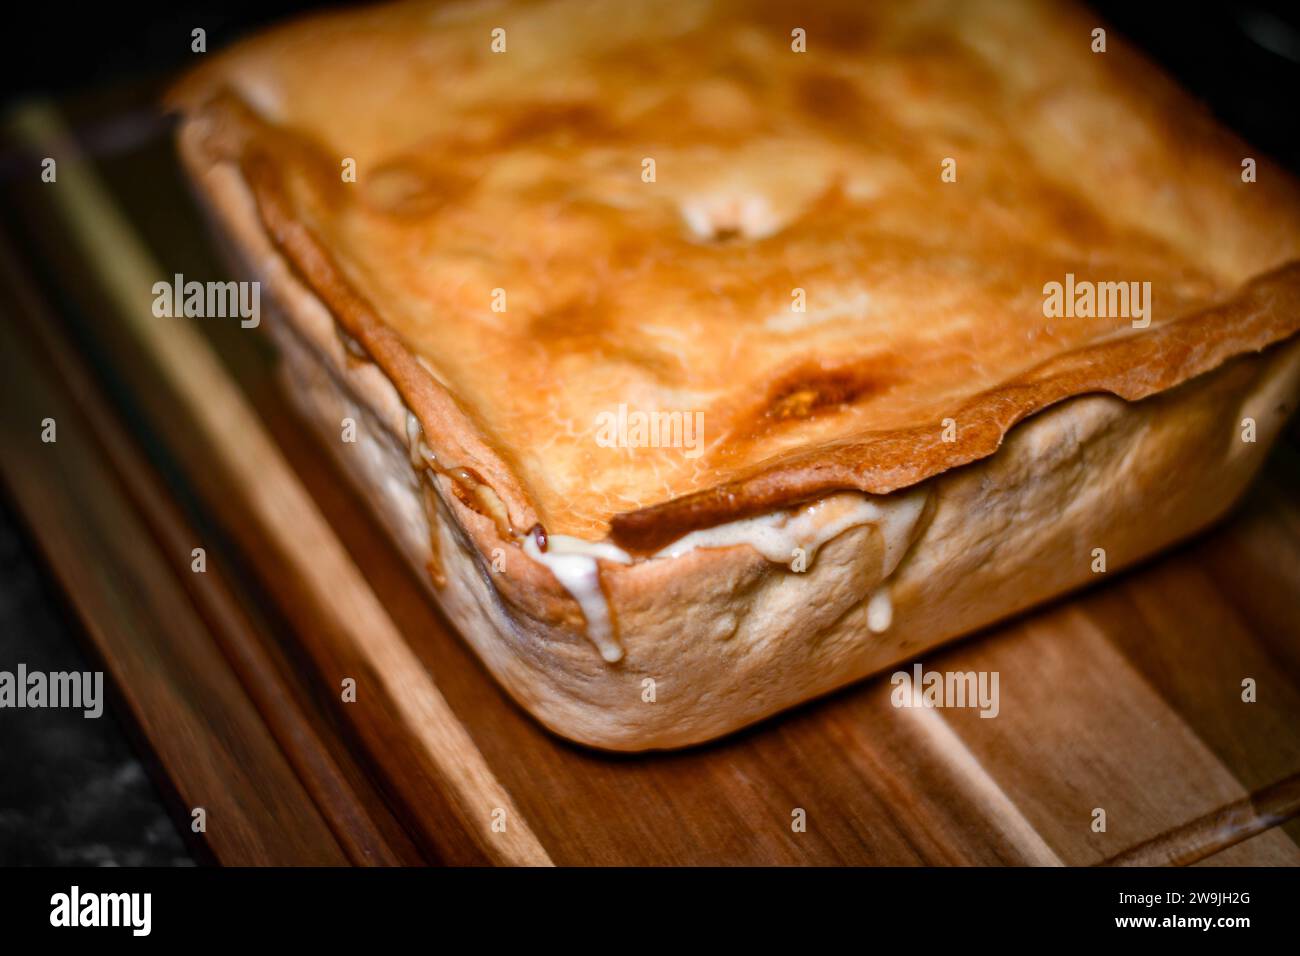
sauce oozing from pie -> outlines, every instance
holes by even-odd
[[[601,586],[598,559],[624,564],[632,564],[632,558],[625,552],[608,542],[589,542],[582,539],[560,535],[546,536],[546,551],[540,548],[538,534],[527,534],[522,539],[524,552],[533,560],[547,567],[578,604],[585,618],[587,635],[607,663],[616,663],[624,657],[624,650],[616,634],[608,601]]]
[[[925,489],[915,489],[884,499],[853,491],[835,493],[802,506],[738,520],[690,532],[646,558],[637,559],[610,541],[590,541],[569,535],[548,535],[540,523],[524,534],[514,530],[505,507],[494,491],[471,468],[442,466],[423,439],[423,429],[416,415],[407,411],[407,433],[412,465],[429,477],[428,493],[433,495],[432,476],[439,473],[451,479],[454,492],[463,504],[493,519],[503,538],[517,543],[531,560],[547,568],[576,602],[584,615],[587,636],[607,663],[617,663],[625,655],[600,577],[600,561],[630,565],[638,560],[677,559],[695,550],[748,546],[769,561],[803,571],[825,544],[851,528],[873,524],[880,532],[884,548],[879,584],[868,599],[867,625],[874,634],[889,629],[893,613],[887,582],[906,552],[927,499]],[[443,584],[440,562],[436,562],[435,583]],[[437,537],[430,514],[431,536]],[[432,511],[435,502],[425,502]]]

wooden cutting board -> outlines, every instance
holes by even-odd
[[[0,475],[165,779],[179,825],[189,831],[194,807],[207,811],[203,844],[220,863],[927,864],[1155,862],[1300,865],[1300,533],[1300,440],[1293,426],[1241,507],[1218,528],[1139,568],[1110,574],[1095,587],[926,656],[925,669],[999,672],[1000,714],[988,721],[972,710],[895,709],[887,676],[864,682],[712,744],[673,754],[606,755],[548,734],[510,701],[446,624],[353,491],[283,402],[266,341],[232,321],[154,319],[150,286],[177,273],[206,280],[226,278],[176,167],[166,127],[131,92],[73,108],[30,107],[8,131],[0,245],[0,344],[3,354]],[[41,158],[57,158],[58,182],[41,182]],[[58,442],[41,442],[42,419],[56,418]],[[356,680],[356,702],[340,700],[343,679]],[[192,571],[193,548],[204,548],[206,571]],[[1245,678],[1256,683],[1257,701],[1241,700]]]

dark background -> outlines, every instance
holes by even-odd
[[[104,718],[86,721],[77,711],[0,711],[0,864],[184,864],[193,860],[130,741],[131,728],[118,724],[111,696]],[[209,53],[258,28],[320,4],[298,3],[154,3],[81,5],[41,1],[8,6],[0,15],[0,108],[24,96],[79,93],[127,84],[162,87],[169,76],[191,63],[190,32],[196,25],[207,29]],[[1297,172],[1300,164],[1300,3],[1269,0],[1245,3],[1108,2],[1092,3],[1101,20],[1143,48],[1247,141]],[[39,670],[82,670],[99,668],[85,653],[79,625],[46,574],[20,522],[0,491],[0,668],[11,669],[20,660]],[[791,3],[793,18],[802,4]]]
[[[1300,81],[1300,4],[1293,0],[1249,0],[1245,2],[1173,2],[1166,0],[1104,0],[1089,4],[1103,20],[1143,48],[1247,140],[1293,168],[1300,166],[1300,126],[1295,120]],[[265,25],[313,8],[344,6],[338,3],[274,2],[75,4],[37,1],[8,7],[0,24],[0,98],[9,99],[31,93],[74,91],[128,79],[159,80],[190,63],[190,31],[199,25],[207,29],[209,53]],[[793,18],[804,3],[816,0],[791,0]]]

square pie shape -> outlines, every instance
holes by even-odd
[[[263,284],[290,394],[354,479],[453,622],[514,699],[560,735],[625,751],[704,741],[872,673],[1122,567],[1196,531],[1231,507],[1262,461],[1300,388],[1300,192],[1285,174],[1230,135],[1112,31],[1094,53],[1097,19],[1081,8],[1026,2],[925,3],[552,2],[399,4],[315,16],[257,36],[204,62],[172,90],[182,159],[236,264]],[[357,442],[339,442],[339,421],[357,421]]]

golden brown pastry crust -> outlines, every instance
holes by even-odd
[[[1260,159],[1258,183],[1242,183],[1239,163],[1250,153],[1112,34],[1106,54],[1090,52],[1091,15],[1038,3],[735,3],[404,4],[314,18],[215,56],[174,91],[208,163],[238,167],[273,244],[394,383],[441,463],[470,469],[502,498],[515,531],[541,521],[549,531],[649,548],[685,531],[845,487],[887,493],[993,453],[1014,423],[1068,397],[1098,390],[1137,400],[1296,333],[1300,320],[1300,197],[1286,176]],[[1128,320],[1044,319],[1041,286],[1069,274],[1098,281],[1151,281],[1155,308],[1151,328],[1134,330]],[[696,460],[670,448],[606,449],[595,444],[595,415],[624,402],[646,410],[703,411],[708,449]],[[490,52],[492,28],[507,29],[507,53]],[[806,29],[808,53],[791,52],[790,30]],[[943,158],[957,159],[957,182],[940,181]],[[790,311],[792,289],[806,290],[808,312]],[[342,159],[357,161],[357,183],[341,182]],[[508,312],[489,309],[496,288],[507,290]],[[957,441],[941,441],[942,419],[956,420]],[[656,160],[656,182],[640,178],[645,157]]]

